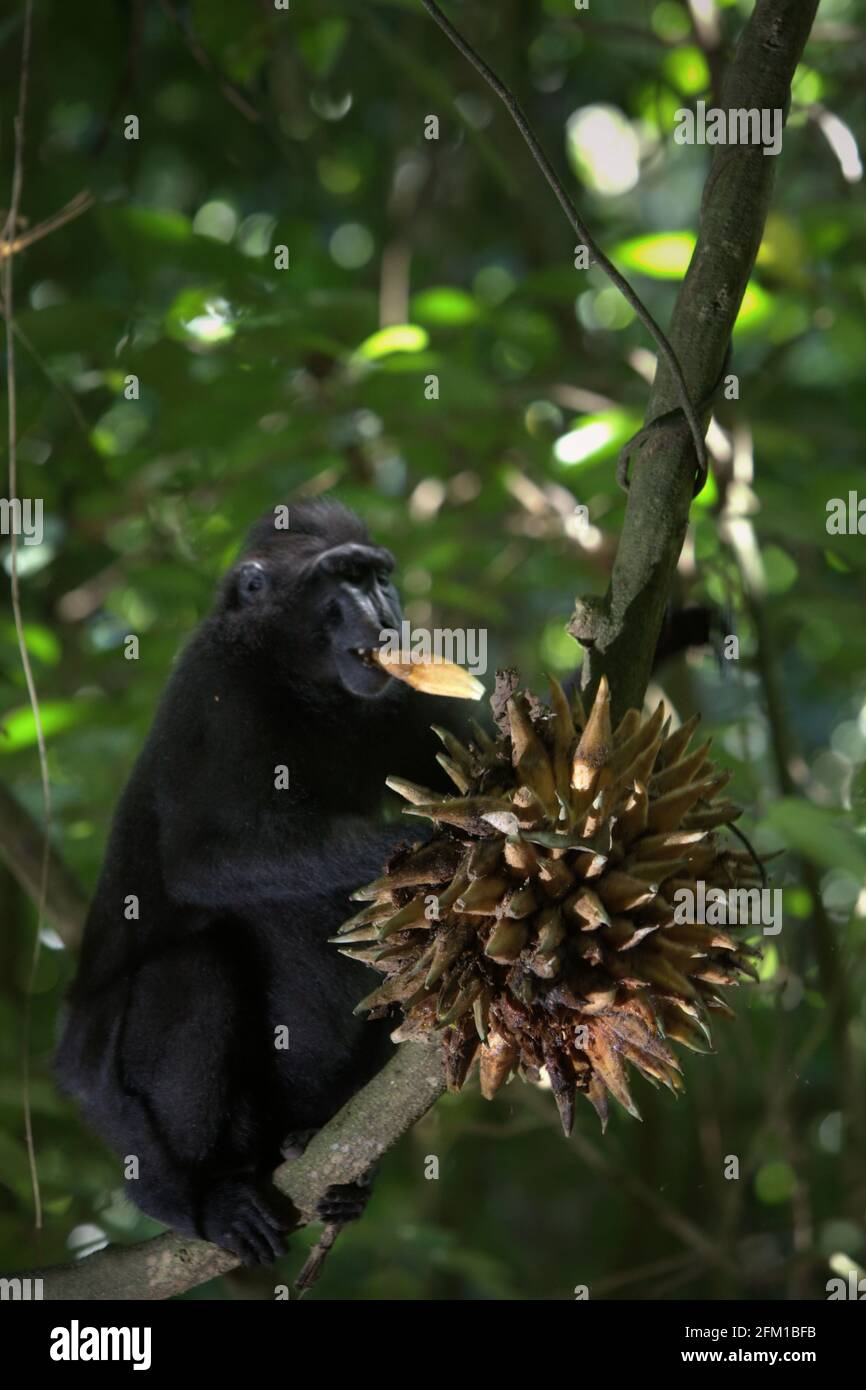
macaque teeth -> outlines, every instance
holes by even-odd
[[[415,659],[408,653],[390,654],[381,648],[363,654],[368,664],[377,666],[391,676],[406,683],[418,691],[451,698],[480,700],[485,694],[484,686],[479,680],[457,664],[435,657],[425,660]]]

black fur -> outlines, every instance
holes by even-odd
[[[87,1120],[124,1156],[137,1156],[140,1176],[127,1189],[141,1209],[183,1234],[207,1237],[249,1262],[272,1259],[281,1249],[281,1217],[269,1179],[287,1135],[321,1127],[388,1058],[390,1023],[353,1018],[353,1007],[377,978],[326,942],[354,908],[348,893],[377,875],[395,844],[413,838],[413,823],[385,825],[380,816],[384,777],[392,772],[431,784],[437,743],[427,727],[444,719],[439,703],[365,668],[351,649],[372,645],[381,627],[400,625],[399,604],[389,579],[390,555],[371,546],[359,519],[332,503],[292,507],[290,531],[275,531],[271,515],[252,528],[244,554],[220,587],[214,610],[195,633],[171,676],[149,736],[120,801],[89,918],[56,1066],[61,1083],[80,1098]],[[275,789],[275,768],[289,768],[289,790]],[[289,1049],[275,1048],[275,1028],[289,1028]],[[126,915],[132,895],[139,901],[139,918]]]

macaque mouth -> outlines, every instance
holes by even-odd
[[[423,659],[416,658],[408,652],[392,653],[384,648],[354,648],[352,653],[367,667],[379,670],[421,692],[454,698],[480,700],[485,693],[483,685],[469,672],[459,665],[438,657]]]
[[[379,664],[376,659],[376,649],[367,649],[358,647],[350,649],[351,653],[355,656],[366,666],[373,668],[379,668]]]

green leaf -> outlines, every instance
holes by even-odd
[[[683,45],[674,49],[666,55],[662,65],[665,74],[677,90],[685,95],[698,95],[707,90],[710,80],[710,74],[706,59],[700,49],[692,45]]]
[[[336,65],[350,30],[349,22],[345,18],[334,17],[302,29],[297,37],[297,46],[307,65],[318,78],[326,78]]]
[[[785,797],[774,803],[765,817],[765,822],[776,830],[788,847],[812,862],[824,867],[844,869],[862,878],[866,878],[866,843],[843,818],[843,812],[815,805],[800,797]]]
[[[28,653],[45,665],[56,666],[61,656],[61,644],[55,634],[48,628],[39,624],[31,623],[25,625],[24,632]],[[5,643],[17,653],[17,636],[14,624],[10,622],[0,626],[0,632]]]
[[[633,238],[618,244],[613,253],[613,259],[625,268],[635,270],[654,278],[677,279],[685,274],[696,244],[696,238],[692,232],[682,231],[657,234]]]
[[[777,546],[766,546],[761,555],[763,565],[767,591],[773,594],[785,593],[795,582],[799,573],[797,564],[791,555]]]
[[[413,324],[389,326],[374,333],[360,344],[353,355],[357,359],[365,361],[375,361],[394,353],[414,353],[422,351],[428,346],[429,336],[425,329]]]
[[[92,707],[83,700],[40,701],[41,722],[46,740],[84,721]],[[36,744],[36,726],[32,711],[29,705],[12,710],[4,716],[0,725],[0,753],[11,753]]]
[[[746,287],[740,309],[734,327],[735,332],[753,332],[766,326],[773,315],[775,298],[755,282],[751,280]]]
[[[617,453],[622,446],[640,427],[640,418],[633,412],[621,408],[585,416],[575,428],[559,438],[554,446],[554,455],[559,462],[569,468],[605,459]]]
[[[431,324],[447,326],[464,325],[475,321],[479,315],[479,308],[474,298],[462,289],[447,286],[431,288],[416,295],[412,302],[412,311],[415,318]]]

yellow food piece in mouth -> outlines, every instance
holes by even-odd
[[[422,692],[451,698],[480,700],[485,692],[482,683],[462,667],[445,659],[434,657],[428,660],[416,659],[406,652],[391,654],[381,649],[369,653],[370,660],[393,677]]]

